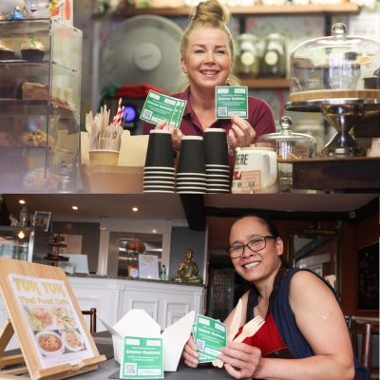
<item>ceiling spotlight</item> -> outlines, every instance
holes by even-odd
[[[76,205],[72,206],[72,210],[77,211],[78,210],[78,206],[74,206]]]
[[[132,210],[134,212],[138,212],[138,207],[133,207]]]
[[[25,235],[23,231],[21,229],[18,233],[18,235],[17,235],[19,239],[24,239],[25,237]]]
[[[26,201],[23,199],[21,199],[17,202],[20,204],[26,204]]]

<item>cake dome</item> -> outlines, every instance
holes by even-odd
[[[317,101],[326,99],[351,98],[380,99],[380,87],[368,86],[368,78],[373,77],[380,67],[380,42],[373,39],[357,36],[351,36],[347,34],[346,24],[338,23],[333,25],[331,36],[313,39],[307,41],[297,46],[290,55],[290,90],[289,99],[290,103]]]
[[[259,136],[256,141],[257,145],[271,147],[277,152],[279,158],[285,160],[306,159],[315,157],[316,149],[316,140],[311,136],[306,134],[293,132],[290,127],[293,125],[293,120],[288,116],[283,116],[280,120],[280,129],[278,132],[266,134]]]
[[[315,158],[316,152],[316,141],[312,136],[305,134],[293,132],[290,128],[293,124],[291,117],[287,116],[283,116],[280,120],[280,128],[279,132],[271,133],[262,135],[257,138],[256,143],[257,146],[265,146],[273,148],[277,152],[278,160],[278,169],[279,189],[281,193],[286,193],[291,192],[293,181],[293,167],[292,162],[296,160]]]

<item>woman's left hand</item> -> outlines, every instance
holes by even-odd
[[[254,378],[258,371],[260,367],[261,361],[261,350],[255,347],[250,346],[244,343],[230,342],[227,347],[221,349],[221,353],[218,358],[223,362],[226,370],[233,378],[239,379]]]
[[[238,147],[247,147],[251,146],[256,135],[255,131],[251,124],[246,120],[236,115],[232,115],[231,119],[232,123],[232,128],[229,133],[230,148],[234,151]]]

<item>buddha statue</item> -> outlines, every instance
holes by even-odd
[[[179,265],[177,270],[177,274],[174,278],[174,281],[179,283],[196,284],[202,284],[202,279],[198,275],[198,267],[195,261],[193,261],[194,257],[194,251],[190,248],[188,248],[185,253],[185,258]]]

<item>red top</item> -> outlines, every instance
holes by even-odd
[[[275,322],[272,314],[270,313],[265,320],[265,322],[257,332],[253,336],[245,338],[242,342],[252,346],[256,347],[261,350],[262,356],[266,356],[277,351],[282,350],[287,347],[283,341],[280,335]],[[241,334],[242,327],[241,327],[237,335]]]

